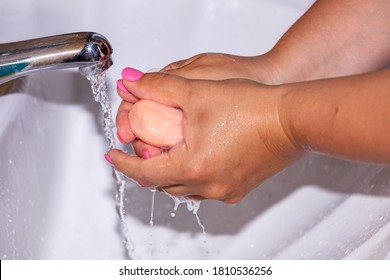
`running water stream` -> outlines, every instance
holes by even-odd
[[[103,129],[106,137],[108,141],[108,148],[112,149],[116,148],[116,141],[114,136],[113,129],[115,126],[112,116],[112,109],[108,94],[107,83],[107,77],[106,71],[102,72],[103,73],[92,75],[86,75],[86,77],[89,81],[91,86],[92,92],[94,96],[94,100],[100,104],[103,116]],[[126,248],[128,257],[131,259],[134,259],[134,253],[135,249],[134,244],[129,235],[129,231],[125,219],[124,196],[124,191],[126,184],[126,180],[122,174],[121,174],[113,168],[112,173],[114,179],[116,183],[117,190],[116,197],[116,208],[118,215],[120,219],[120,225],[122,234],[123,242]]]
[[[84,75],[90,83],[94,98],[94,100],[100,104],[103,117],[103,127],[104,133],[108,141],[108,148],[112,149],[116,148],[116,141],[114,136],[113,129],[115,126],[112,116],[112,109],[108,94],[107,83],[107,74],[105,70],[104,72],[92,75]],[[129,230],[125,219],[124,196],[124,192],[128,178],[113,168],[111,172],[116,183],[117,190],[116,197],[116,209],[120,220],[120,224],[123,241],[127,251],[127,256],[131,259],[136,259],[134,242],[131,240]],[[166,193],[164,193],[174,200],[174,207],[171,216],[174,217],[179,205],[183,203],[187,204],[187,210],[192,212],[195,216],[198,224],[201,228],[204,236],[204,243],[206,251],[206,254],[209,254],[205,228],[201,222],[197,212],[200,207],[200,201],[189,200],[183,197],[176,197]],[[154,209],[156,188],[152,189],[152,205],[149,225],[153,227],[154,214],[153,216]]]

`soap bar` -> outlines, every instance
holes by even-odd
[[[152,101],[148,100],[140,100],[133,105],[129,113],[129,118],[130,126],[134,134],[145,143],[158,147],[172,147],[183,139],[182,132],[182,119],[183,115],[181,110]]]

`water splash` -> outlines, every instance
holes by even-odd
[[[187,210],[193,213],[195,216],[198,224],[201,228],[204,235],[206,236],[206,231],[204,226],[201,222],[198,213],[198,211],[200,207],[201,201],[199,200],[191,200],[181,196],[174,196],[164,191],[164,193],[173,199],[174,203],[173,211],[175,212],[170,213],[171,217],[176,217],[175,213],[177,210],[180,204],[186,204],[187,206]]]
[[[99,103],[101,107],[103,119],[103,127],[104,133],[108,141],[108,148],[112,149],[116,148],[116,141],[114,136],[113,129],[115,126],[112,116],[112,109],[108,94],[107,83],[107,76],[106,71],[102,72],[103,73],[92,75],[86,75],[86,78],[89,80],[95,101]],[[117,189],[116,198],[116,208],[120,221],[120,225],[123,238],[123,242],[127,250],[127,254],[129,258],[134,259],[134,254],[135,248],[133,243],[130,237],[128,228],[125,219],[124,196],[124,190],[126,186],[126,181],[123,175],[121,174],[113,168],[112,171],[112,175],[115,180]]]
[[[205,254],[208,255],[210,254],[210,249],[208,243],[207,234],[205,228],[205,227],[201,222],[198,213],[198,211],[200,207],[201,201],[199,200],[191,200],[184,197],[181,197],[173,196],[165,192],[165,194],[166,194],[171,197],[174,201],[174,209],[173,207],[174,212],[171,213],[171,217],[176,217],[175,213],[177,210],[180,204],[186,204],[187,206],[187,210],[193,213],[194,214],[198,224],[202,230],[203,238],[203,245],[205,250]]]

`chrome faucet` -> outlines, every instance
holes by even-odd
[[[40,38],[17,42],[0,44],[0,84],[4,83],[11,80],[34,72],[75,67],[79,67],[80,72],[85,75],[91,75],[100,73],[109,68],[112,64],[111,53],[112,55],[112,49],[106,38],[99,34],[88,32],[82,32],[80,33],[73,33]]]

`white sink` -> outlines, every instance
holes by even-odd
[[[14,81],[7,94],[0,97],[0,259],[121,259],[126,258],[115,207],[115,184],[111,175],[111,168],[103,159],[108,145],[103,135],[99,105],[94,102],[87,80],[76,71],[68,70],[35,74]],[[390,168],[377,165],[348,162],[313,154],[304,158],[288,169],[268,181],[237,205],[229,205],[212,201],[202,202],[198,215],[207,232],[205,237],[194,216],[182,205],[172,218],[173,200],[157,192],[154,214],[154,227],[149,226],[152,195],[150,191],[134,186],[126,190],[126,221],[135,249],[132,257],[149,259],[390,259]],[[20,0],[0,4],[2,12],[0,42],[8,42],[71,32],[92,31],[100,33],[107,37],[114,49],[114,64],[108,71],[109,87],[114,110],[120,101],[115,91],[115,83],[124,67],[131,66],[144,71],[206,51],[223,52],[245,55],[254,55],[267,51],[287,29],[311,4],[311,0],[258,0],[236,1],[232,0],[162,1],[156,0],[108,1],[92,0],[86,1],[70,0],[60,6],[55,1]]]

